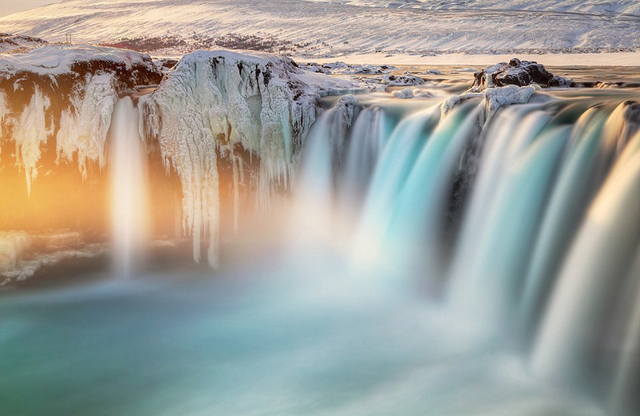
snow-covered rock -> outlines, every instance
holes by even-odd
[[[418,99],[426,99],[433,98],[436,96],[432,93],[427,91],[419,90],[414,90],[414,97]]]
[[[166,168],[175,168],[181,180],[183,195],[184,228],[193,235],[194,259],[199,262],[201,255],[200,241],[209,239],[208,260],[213,267],[218,263],[217,254],[220,210],[218,160],[225,160],[233,166],[234,193],[238,192],[237,178],[244,176],[241,153],[247,153],[260,162],[256,186],[259,200],[265,203],[275,186],[288,187],[305,137],[316,117],[316,102],[319,97],[332,93],[345,92],[355,87],[351,82],[301,70],[292,60],[265,54],[243,54],[227,51],[201,51],[184,56],[155,92],[141,99],[139,106],[142,116],[142,135],[146,140],[158,142]]]
[[[418,89],[414,90],[410,88],[406,88],[404,89],[392,92],[392,94],[395,98],[406,99],[416,98],[417,99],[424,99],[433,98],[434,96],[433,94],[427,91],[420,90]]]
[[[405,99],[409,99],[414,97],[413,89],[409,88],[404,88],[406,89],[395,91],[393,91],[392,94],[395,98]]]
[[[524,61],[514,58],[508,63],[500,63],[489,66],[480,71],[475,73],[475,79],[470,91],[480,92],[487,88],[500,87],[508,85],[525,86],[530,85],[534,83],[542,87],[567,87],[571,85],[571,80],[555,76],[542,65],[534,61]]]
[[[458,95],[451,95],[440,104],[441,116],[443,118],[456,106],[465,100],[483,98],[479,105],[483,108],[478,114],[479,117],[478,124],[483,125],[503,107],[508,105],[528,103],[536,89],[535,87],[531,86],[520,87],[515,85],[510,85],[503,87],[494,87],[485,89],[483,92],[468,92]]]
[[[331,67],[330,69],[327,65],[316,63],[308,63],[304,64],[300,64],[299,67],[302,69],[310,72],[327,74],[328,75],[332,74]]]
[[[0,33],[0,53],[10,53],[23,52],[48,43],[44,40],[36,37],[19,35],[14,35],[6,33]]]
[[[0,57],[0,150],[12,141],[15,145],[14,162],[24,169],[28,191],[38,174],[37,166],[47,148],[56,158],[71,162],[76,158],[81,171],[86,177],[88,161],[97,162],[101,167],[106,164],[105,141],[110,124],[113,107],[120,94],[137,86],[158,83],[163,75],[147,55],[129,51],[89,46],[47,45],[24,54],[6,55]],[[9,157],[4,154],[0,153],[0,157]]]
[[[508,85],[504,87],[489,88],[484,91],[484,97],[483,104],[485,108],[485,111],[483,115],[484,121],[489,120],[502,106],[517,104],[524,104],[528,103],[531,97],[536,90],[533,86],[526,86],[520,87],[516,85]]]
[[[25,54],[7,55],[0,58],[0,72],[5,76],[14,73],[31,73],[55,77],[66,74],[75,77],[98,71],[109,72],[114,72],[121,77],[120,82],[125,84],[134,85],[138,83],[140,79],[145,77],[145,72],[151,72],[155,75],[156,69],[148,55],[122,49],[84,45],[63,45],[57,44],[43,46]]]
[[[421,77],[409,74],[405,74],[403,75],[386,75],[380,79],[381,82],[390,86],[405,86],[420,85],[425,83],[425,80]]]
[[[329,75],[379,75],[388,73],[391,71],[397,69],[393,66],[387,65],[374,65],[366,64],[362,65],[356,64],[347,64],[343,62],[335,62],[333,63],[326,63],[322,64],[314,63],[301,64],[299,68],[312,72],[323,73]]]

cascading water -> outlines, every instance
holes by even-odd
[[[637,209],[640,204],[640,170],[637,104],[586,98],[559,100],[537,95],[529,104],[507,107],[486,121],[480,101],[469,100],[441,117],[439,105],[426,103],[427,110],[409,114],[391,123],[386,133],[372,120],[385,120],[385,108],[382,104],[366,105],[345,125],[341,101],[317,121],[304,166],[314,166],[312,178],[323,177],[321,188],[310,182],[300,192],[327,195],[349,195],[352,210],[359,211],[353,246],[354,262],[395,286],[426,291],[428,296],[441,296],[440,306],[452,322],[470,321],[481,333],[499,335],[507,349],[514,343],[529,356],[532,372],[544,379],[571,379],[570,385],[599,396],[609,396],[607,413],[633,415],[640,406],[632,392],[639,386],[638,253],[640,246],[640,224]],[[344,156],[344,149],[357,146],[365,160]],[[361,192],[352,190],[356,182]]]
[[[138,132],[138,111],[130,97],[124,97],[117,102],[112,119],[112,124],[109,134],[110,151],[109,155],[111,188],[113,256],[115,273],[121,277],[130,277],[143,255],[147,237],[149,216],[148,211],[148,182],[147,159],[145,145]]]
[[[514,90],[525,94],[529,103],[496,108],[502,101],[474,95],[458,100],[399,101],[382,94],[328,98],[307,138],[290,205],[280,200],[260,219],[270,227],[242,235],[244,217],[232,216],[241,236],[222,249],[221,271],[161,271],[152,279],[110,281],[108,298],[101,287],[78,290],[71,296],[41,296],[0,303],[0,332],[9,346],[0,363],[0,390],[9,392],[1,403],[12,415],[25,408],[44,414],[55,405],[61,414],[139,415],[214,414],[350,415],[635,416],[640,409],[637,393],[640,383],[640,118],[637,92],[592,91],[533,93],[532,88]],[[138,112],[129,97],[118,101],[110,130],[115,256],[119,274],[130,275],[144,238],[146,173],[144,146],[138,135]],[[205,200],[215,200],[227,187],[194,187],[211,193],[192,215],[210,215]],[[194,171],[193,178],[218,185],[217,170]],[[233,188],[239,188],[239,160],[233,158]],[[43,313],[33,319],[23,313],[35,302]],[[23,345],[42,346],[38,354],[25,355]],[[50,383],[64,368],[69,370],[61,382]],[[267,242],[256,251],[248,237]],[[45,395],[39,390],[44,384],[55,391]],[[199,154],[194,146],[183,157]]]

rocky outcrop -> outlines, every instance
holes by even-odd
[[[470,90],[472,92],[480,92],[492,87],[501,87],[509,85],[526,86],[536,84],[542,87],[567,87],[571,86],[572,81],[555,75],[548,71],[543,65],[533,61],[524,61],[514,58],[508,63],[500,63],[489,66],[474,74],[475,78],[474,82]]]
[[[0,152],[10,141],[15,144],[16,151],[12,155],[0,153],[2,158],[14,158],[15,165],[24,169],[28,191],[38,174],[38,164],[44,153],[68,161],[76,160],[82,173],[86,178],[88,162],[97,162],[101,168],[106,164],[105,141],[110,124],[113,107],[120,94],[137,86],[160,83],[162,75],[149,56],[130,51],[89,46],[47,45],[24,54],[6,55],[0,59]]]

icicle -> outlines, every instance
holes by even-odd
[[[100,167],[104,167],[106,162],[105,148],[106,138],[111,122],[114,106],[118,98],[113,84],[115,79],[111,73],[91,76],[81,97],[77,95],[71,98],[72,108],[61,113],[58,132],[56,136],[56,145],[58,156],[72,161],[75,153],[77,155],[79,168],[84,178],[87,177],[87,160],[98,161]]]
[[[50,107],[50,100],[41,94],[39,89],[36,88],[29,104],[24,109],[13,130],[13,137],[16,147],[16,163],[25,169],[28,195],[30,194],[32,182],[38,175],[37,167],[41,156],[41,145],[46,143],[49,132],[46,123],[45,111]]]
[[[146,122],[140,128],[147,139],[158,139],[164,161],[175,168],[182,182],[185,228],[194,238],[194,259],[200,261],[200,241],[204,234],[210,241],[208,256],[211,266],[217,264],[217,252],[220,210],[218,175],[216,161],[220,146],[231,148],[237,145],[260,158],[260,168],[256,186],[260,206],[268,206],[273,187],[278,184],[288,189],[295,168],[296,154],[314,118],[318,87],[303,84],[295,78],[299,70],[287,62],[268,56],[247,56],[229,52],[198,52],[185,56],[153,95],[141,98],[141,111]],[[234,170],[234,194],[238,194],[236,166],[231,152],[223,152],[220,157],[229,157]],[[239,209],[239,196],[234,195],[234,217]]]
[[[5,131],[9,128],[5,123],[6,117],[9,113],[8,105],[6,95],[4,92],[0,91],[0,157],[2,153],[2,140],[3,142]]]

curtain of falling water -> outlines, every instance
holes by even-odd
[[[600,395],[607,396],[614,414],[631,415],[639,405],[632,392],[640,383],[638,281],[640,238],[638,153],[640,137],[630,113],[631,103],[614,104],[587,99],[560,101],[551,100],[504,108],[483,126],[476,101],[461,105],[444,117],[436,104],[380,129],[380,121],[385,119],[385,105],[375,104],[347,117],[341,102],[318,119],[308,145],[299,192],[327,217],[336,211],[335,196],[358,215],[353,240],[354,264],[395,280],[399,286],[425,288],[429,291],[444,291],[443,306],[455,316],[471,316],[483,328],[520,339],[531,356],[532,366],[542,378],[565,378],[574,388],[596,385]],[[470,191],[461,197],[461,206],[451,205],[452,182],[455,175],[471,183]],[[450,209],[462,211],[460,230],[453,239],[444,239]],[[464,166],[465,155],[480,140],[479,166]],[[446,244],[452,244],[450,257],[442,255]]]
[[[110,150],[110,173],[111,189],[113,257],[115,273],[120,277],[130,277],[144,255],[144,248],[147,237],[148,221],[148,180],[147,161],[145,145],[138,133],[138,111],[130,97],[124,97],[118,101],[115,107],[109,136]]]

